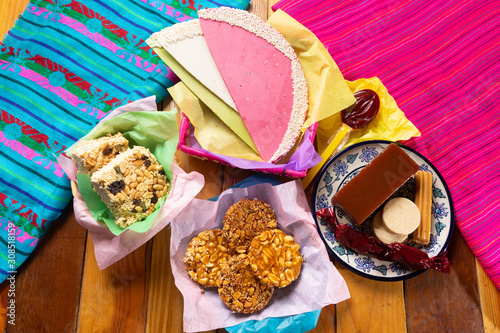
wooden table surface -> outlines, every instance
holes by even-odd
[[[77,223],[70,203],[65,211],[52,225],[31,256],[18,271],[16,276],[15,313],[15,326],[6,323],[8,283],[1,283],[0,332],[23,332],[183,332],[182,318],[183,299],[174,282],[169,261],[170,228],[164,229],[146,244],[102,272],[98,269],[93,251],[93,245],[85,229]],[[449,257],[452,263],[451,275],[430,271],[403,282],[379,282],[360,277],[332,261],[346,281],[351,295],[349,300],[323,308],[315,332],[468,332],[500,332],[500,292],[491,282],[456,228],[449,249]],[[204,175],[206,183],[198,198],[206,199],[217,195],[253,173],[197,159],[178,152],[177,156],[180,165],[186,172],[197,171]],[[28,0],[0,0],[0,36],[4,35],[27,4]],[[275,0],[253,0],[249,10],[265,19],[271,14],[270,6]],[[160,106],[166,110],[172,108],[172,102],[167,98]],[[225,332],[221,329],[214,332]]]

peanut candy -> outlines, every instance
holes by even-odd
[[[137,146],[120,154],[115,159],[92,175],[91,180],[93,187],[107,206],[115,218],[115,222],[120,228],[125,228],[136,222],[144,219],[155,211],[158,201],[168,193],[169,183],[161,165],[159,164],[154,156],[147,148]]]
[[[241,249],[247,249],[252,239],[257,235],[264,231],[276,228],[277,224],[275,214],[270,205],[258,199],[250,200],[246,198],[237,202],[230,207],[226,213],[223,222],[223,227],[222,231],[224,236],[228,241],[228,244],[231,250],[240,249],[236,252],[242,253]]]
[[[275,287],[260,283],[258,279],[254,276],[250,267],[248,257],[245,253],[233,255],[226,264],[222,266],[219,286],[218,291],[220,297],[227,307],[234,312],[247,314],[259,311],[265,307],[271,298]]]
[[[95,172],[107,164],[119,154],[123,152],[129,148],[129,144],[127,139],[119,132],[114,135],[109,134],[100,138],[89,140],[82,140],[73,150],[71,154],[71,160],[75,163],[78,173],[82,174],[86,174],[90,176]]]
[[[263,284],[270,285],[281,288],[287,286],[299,276],[303,259],[299,251],[299,244],[296,243],[293,237],[277,229],[273,229],[262,233],[253,239],[248,250],[248,255],[253,273],[258,277]]]
[[[211,287],[218,286],[218,284],[221,272],[221,265],[225,264],[230,257],[225,240],[223,237],[220,229],[205,230],[191,240],[185,254],[184,262],[189,275],[193,280],[206,287]]]

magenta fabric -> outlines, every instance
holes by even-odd
[[[449,186],[456,211],[456,224],[475,255],[496,286],[500,289],[500,106],[500,7],[498,1],[430,1],[356,0],[338,1],[283,0],[273,6],[274,10],[281,9],[311,30],[325,45],[347,80],[378,76],[406,115],[421,130],[422,136],[403,142],[424,155],[437,167]]]

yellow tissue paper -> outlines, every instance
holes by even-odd
[[[336,114],[355,103],[355,99],[346,83],[340,70],[326,48],[316,36],[309,30],[297,21],[283,11],[278,10],[271,16],[267,22],[282,34],[285,39],[290,43],[298,57],[304,72],[308,84],[309,104],[309,111],[303,129],[304,129],[321,120]]]
[[[308,84],[309,102],[309,108],[303,130],[320,120],[327,118],[354,104],[355,98],[346,83],[338,67],[324,46],[313,33],[283,11],[277,10],[267,22],[281,33],[294,49],[302,66]],[[195,137],[203,148],[214,153],[257,161],[263,160],[211,111],[204,103],[207,95],[215,95],[209,91],[205,91],[204,95],[198,96],[191,91],[192,87],[189,82],[185,82],[187,86],[180,83],[169,89],[170,94],[183,112],[187,115],[195,129]]]
[[[398,107],[396,102],[379,78],[375,77],[374,78],[360,79],[352,82],[346,81],[352,93],[360,90],[367,89],[375,91],[378,95],[380,99],[380,108],[378,113],[374,120],[367,126],[363,128],[350,131],[348,139],[343,147],[346,147],[356,143],[371,140],[383,140],[396,141],[407,140],[413,137],[417,137],[421,135],[418,129],[406,117],[403,111]],[[328,142],[342,126],[341,114],[339,113],[319,122],[316,136],[318,148],[320,154],[326,149]]]
[[[212,92],[198,81],[197,79],[181,66],[165,49],[161,48],[153,47],[153,49],[158,55],[176,74],[185,84],[189,86],[191,90],[197,94],[200,99],[204,101],[215,113],[213,116],[217,115],[226,125],[231,127],[236,136],[235,135],[236,140],[240,141],[242,145],[247,145],[253,149],[254,149],[257,154],[257,149],[254,144],[252,139],[239,114]],[[194,124],[194,126],[199,126],[201,125]]]
[[[196,138],[202,147],[210,152],[222,154],[250,160],[262,161],[258,154],[249,146],[239,139],[237,135],[218,117],[181,81],[168,90],[174,100],[179,107],[187,116],[195,127],[194,134]]]

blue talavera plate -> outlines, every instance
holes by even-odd
[[[331,200],[335,193],[371,161],[376,157],[392,142],[388,141],[368,141],[353,145],[343,150],[326,163],[320,172],[314,188],[311,203],[311,212],[315,212],[324,208],[332,207]],[[431,242],[425,246],[414,243],[410,236],[406,243],[425,252],[431,257],[441,254],[447,247],[453,231],[454,211],[453,204],[449,190],[443,178],[435,167],[422,155],[409,147],[398,144],[419,166],[420,170],[431,172],[433,177],[433,190],[431,218]],[[414,270],[396,262],[383,261],[367,255],[362,255],[338,243],[335,239],[332,229],[324,222],[313,214],[318,231],[328,250],[342,265],[357,274],[371,279],[387,281],[396,281],[411,278],[423,272],[423,270]],[[335,208],[335,215],[338,221],[343,224],[348,224],[357,229],[371,234],[370,225],[373,214],[361,226],[355,226],[343,215],[341,211]],[[410,178],[393,196],[403,196],[414,200],[414,179]]]

